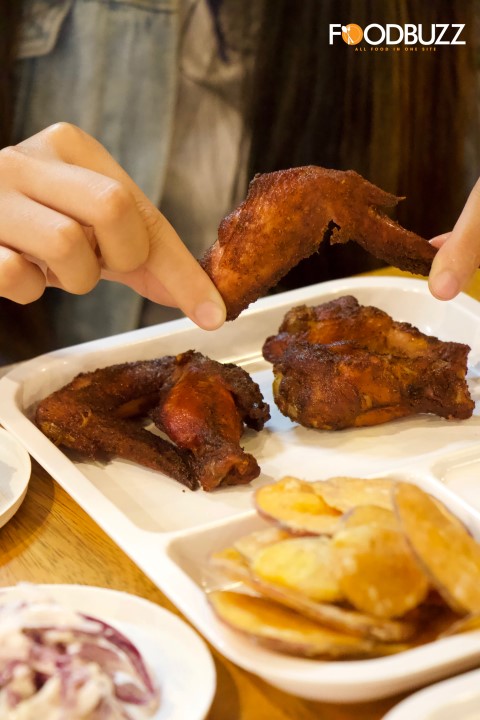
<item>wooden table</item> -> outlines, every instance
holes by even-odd
[[[18,512],[0,531],[0,586],[6,586],[21,581],[41,583],[76,583],[108,587],[142,596],[178,614],[175,608],[160,591],[47,473],[37,463],[33,462],[30,486],[25,500]],[[404,696],[399,696],[379,701],[350,705],[310,702],[284,693],[232,664],[212,649],[218,677],[217,692],[207,720],[378,720]],[[480,272],[468,292],[480,299]],[[389,270],[377,274],[403,274]]]

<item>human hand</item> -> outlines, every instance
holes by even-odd
[[[480,179],[472,190],[463,210],[451,232],[433,238],[430,242],[434,247],[439,248],[433,262],[429,277],[429,284],[430,290],[435,297],[442,300],[449,300],[455,297],[469,282],[480,264]]]
[[[91,290],[101,278],[123,283],[154,302],[177,307],[204,329],[215,329],[225,321],[225,308],[222,298],[210,279],[184,245],[170,224],[99,142],[75,126],[59,122],[18,145],[0,150],[0,295],[23,305],[38,299],[49,284],[71,293],[84,294]]]

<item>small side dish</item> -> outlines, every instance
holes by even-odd
[[[0,428],[0,528],[10,520],[20,507],[27,493],[31,470],[30,456],[21,442],[5,429]]]
[[[255,500],[257,510],[272,526],[240,538],[231,546],[214,553],[210,562],[223,578],[241,585],[238,589],[214,590],[208,596],[213,611],[222,622],[264,647],[299,657],[336,659],[380,657],[397,653],[432,641],[443,636],[480,628],[480,545],[457,518],[438,500],[412,484],[384,479],[366,480],[340,477],[314,483],[288,478],[257,490]]]
[[[0,717],[4,720],[118,720],[146,720],[153,717],[160,705],[160,691],[136,646],[122,633],[102,620],[75,611],[51,599],[43,589],[33,585],[21,585],[0,593]]]

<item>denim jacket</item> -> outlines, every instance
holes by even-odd
[[[171,136],[176,97],[176,85],[178,30],[178,0],[25,0],[25,13],[19,48],[16,75],[14,142],[19,142],[57,121],[72,122],[99,139],[154,203],[158,203],[162,194]],[[65,345],[133,329],[138,325],[143,300],[129,289],[119,284],[102,282],[89,295],[78,297],[53,290],[47,291],[45,300],[57,338],[55,345]]]
[[[155,203],[161,198],[175,104],[177,35],[178,27],[177,0],[26,0],[26,10],[19,50],[15,126],[15,140],[19,141],[60,120],[74,123],[97,138],[112,154]]]

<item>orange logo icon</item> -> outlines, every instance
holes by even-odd
[[[363,36],[363,31],[361,27],[356,24],[351,23],[347,25],[342,25],[342,40],[349,45],[356,45],[362,40]]]

